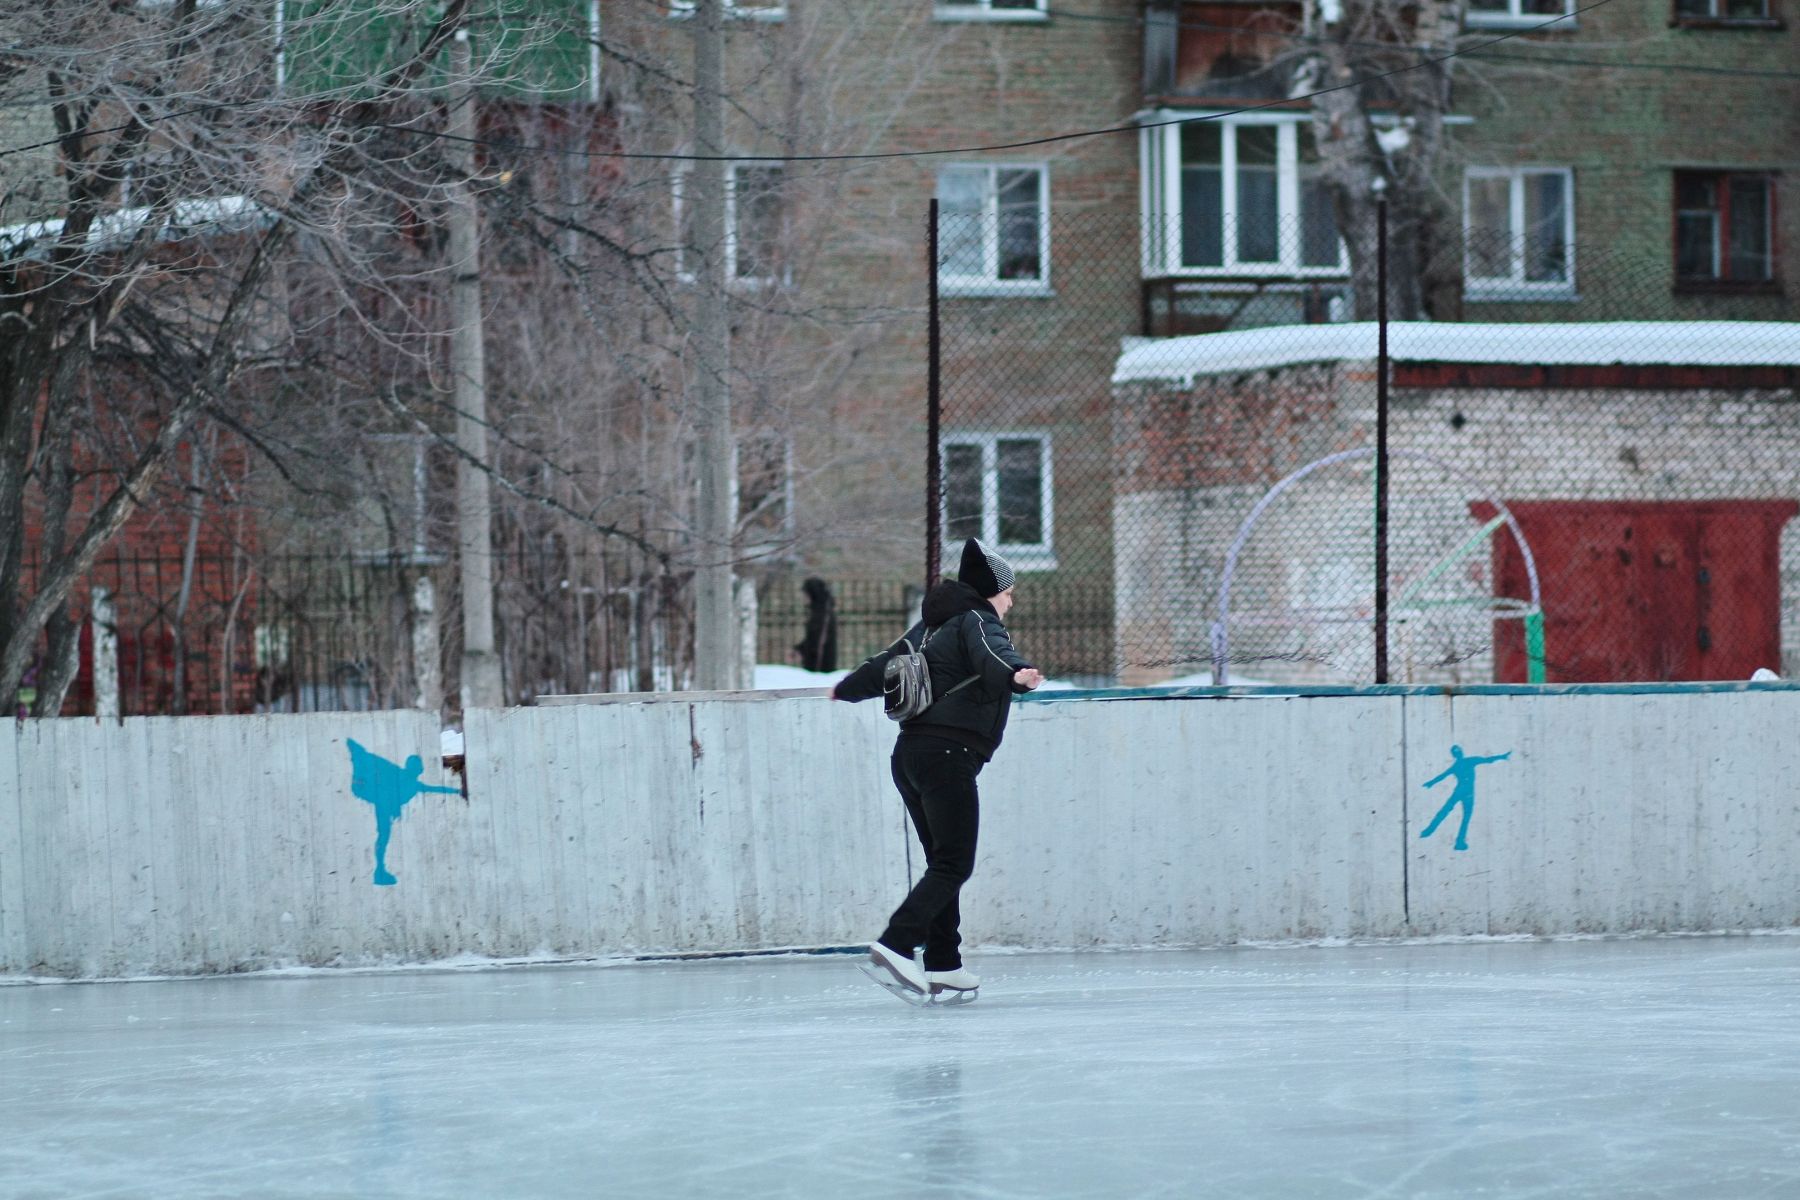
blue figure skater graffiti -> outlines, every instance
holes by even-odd
[[[388,871],[385,860],[393,823],[399,819],[405,806],[420,793],[460,794],[459,788],[424,784],[419,781],[424,766],[419,755],[410,755],[403,767],[369,751],[353,739],[346,739],[352,766],[352,791],[355,796],[371,804],[375,810],[377,829],[373,883],[378,886],[391,886],[398,880]]]
[[[1452,794],[1432,820],[1420,834],[1421,839],[1431,836],[1453,809],[1461,804],[1462,810],[1461,823],[1454,845],[1456,851],[1468,850],[1467,835],[1474,803],[1475,773],[1479,766],[1499,762],[1510,758],[1510,751],[1494,756],[1467,756],[1460,745],[1452,745],[1451,750],[1454,762],[1447,769],[1421,786],[1428,788],[1448,778],[1454,777],[1455,783]]]

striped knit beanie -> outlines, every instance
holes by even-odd
[[[985,547],[976,538],[968,538],[963,549],[957,579],[972,587],[984,598],[991,598],[1012,587],[1015,581],[1015,570],[1003,558]]]

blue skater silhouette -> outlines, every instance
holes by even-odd
[[[1510,758],[1511,751],[1492,757],[1465,756],[1460,745],[1453,745],[1450,750],[1455,761],[1445,771],[1420,786],[1428,788],[1454,775],[1456,781],[1452,794],[1421,834],[1421,838],[1429,837],[1452,810],[1460,804],[1463,810],[1459,831],[1453,849],[1460,851],[1469,849],[1466,838],[1474,803],[1474,776],[1477,767]]]
[[[352,792],[375,808],[377,830],[373,884],[380,886],[394,885],[398,880],[386,869],[385,857],[393,823],[401,817],[403,808],[416,796],[423,793],[461,794],[459,788],[424,784],[418,781],[424,767],[420,755],[410,755],[403,767],[369,751],[353,739],[346,739],[352,766]]]

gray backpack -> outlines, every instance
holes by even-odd
[[[923,652],[936,628],[927,630],[918,648],[914,649],[909,640],[902,639],[907,651],[892,656],[885,665],[883,682],[884,710],[887,716],[896,721],[906,721],[923,713],[934,704],[929,668]],[[977,681],[980,675],[973,675],[955,685],[946,692],[947,696]]]

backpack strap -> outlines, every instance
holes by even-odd
[[[978,671],[944,691],[934,698],[934,704],[938,701],[979,681],[981,677]],[[939,626],[930,631],[935,632],[937,628],[943,628]],[[966,614],[958,614],[959,617]],[[951,618],[954,620],[959,618]]]
[[[970,676],[943,692],[937,699],[942,699],[978,681],[982,677],[978,674]]]

